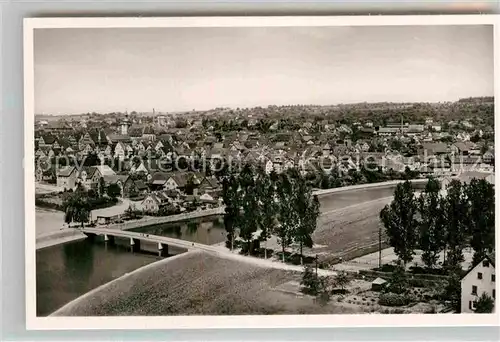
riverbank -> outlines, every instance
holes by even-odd
[[[225,258],[201,251],[193,251],[150,264],[106,284],[74,300],[55,312],[50,316],[95,316],[204,315],[309,314],[330,313],[352,313],[345,309],[334,304],[323,307],[317,304],[314,299],[297,293],[284,291],[283,287],[291,283],[297,284],[300,279],[300,273],[255,265],[230,258]]]
[[[49,233],[41,236],[37,236],[36,241],[36,250],[37,250],[57,245],[75,241],[81,240],[86,238],[86,235],[74,228],[66,228],[59,231]]]
[[[86,237],[84,234],[73,228],[70,228],[64,221],[64,213],[56,210],[36,207],[35,215],[36,233],[36,250],[68,242],[80,240]]]
[[[129,230],[168,223],[184,221],[206,217],[222,215],[224,212],[224,207],[217,207],[217,208],[202,210],[194,211],[186,213],[179,214],[166,216],[146,216],[140,219],[127,221],[122,223],[112,224],[106,225],[105,228],[124,230]]]
[[[64,213],[60,211],[51,209],[36,207],[36,248],[38,249],[52,246],[63,243],[80,240],[86,237],[84,234],[69,226],[64,221]],[[224,207],[217,208],[162,217],[155,217],[147,216],[138,220],[128,221],[123,223],[106,225],[105,227],[108,228],[123,230],[128,230],[163,224],[183,221],[200,218],[219,215],[224,212]],[[92,211],[92,218],[96,220],[98,215],[114,215],[123,213],[133,201],[123,200],[117,206]],[[76,228],[79,224],[73,224]]]

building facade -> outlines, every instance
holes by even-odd
[[[494,256],[487,256],[480,262],[473,267],[471,269],[461,280],[461,313],[471,313],[475,312],[475,308],[477,301],[484,292],[493,299],[496,297],[495,288],[496,281],[495,276],[495,260]]]

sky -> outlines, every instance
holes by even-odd
[[[493,96],[493,31],[491,26],[367,26],[361,27],[199,28],[156,28],[36,29],[34,38],[35,86],[35,114],[71,114],[93,112],[136,111],[140,112],[161,111],[205,110],[217,107],[246,107],[276,105],[307,104],[328,105],[341,103],[380,102],[454,101],[460,98],[474,96]]]

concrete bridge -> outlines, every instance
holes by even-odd
[[[373,183],[354,185],[340,187],[336,188],[326,189],[318,189],[313,191],[313,195],[315,195],[319,197],[332,194],[346,192],[353,192],[361,190],[378,189],[387,189],[385,188],[395,189],[398,184],[405,182],[404,180],[393,180],[389,181]],[[415,189],[423,189],[429,180],[425,178],[426,179],[414,179],[409,181],[413,184]]]
[[[141,251],[141,242],[149,242],[156,243],[158,247],[158,252],[159,256],[167,256],[169,245],[188,250],[201,250],[209,252],[220,252],[220,250],[216,247],[198,243],[195,243],[179,239],[136,232],[119,230],[108,228],[93,228],[87,227],[79,229],[79,230],[93,240],[96,236],[103,236],[105,242],[114,243],[115,237],[129,239],[131,248],[134,251]]]
[[[271,259],[263,259],[255,257],[247,256],[232,252],[219,246],[213,246],[172,238],[127,231],[122,231],[114,229],[98,228],[83,228],[79,230],[90,238],[94,238],[97,236],[104,236],[105,241],[112,242],[115,237],[124,238],[129,238],[132,249],[136,251],[140,250],[140,242],[145,241],[157,243],[160,257],[168,255],[168,246],[174,246],[192,251],[204,251],[221,258],[226,259],[249,263],[255,266],[261,267],[278,269],[295,272],[303,272],[303,266],[297,265],[285,264],[279,261],[275,261]],[[318,274],[324,276],[336,275],[338,273],[335,270],[317,269]]]

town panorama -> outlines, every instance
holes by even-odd
[[[44,316],[179,315],[373,313],[478,313],[495,311],[494,204],[494,98],[472,97],[437,103],[364,103],[329,105],[298,105],[245,108],[229,108],[171,113],[153,109],[149,112],[86,113],[70,115],[37,115],[35,119],[36,238],[37,250],[37,315]],[[99,286],[97,292],[81,297]]]

